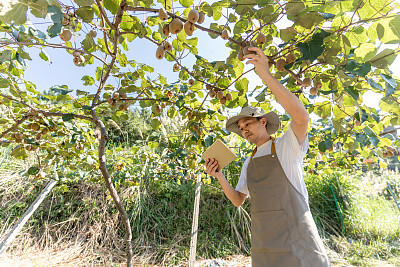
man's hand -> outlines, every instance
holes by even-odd
[[[217,171],[218,166],[218,162],[217,160],[208,158],[206,162],[205,161],[206,171],[207,174],[212,176],[216,178],[221,178],[223,176],[221,171]]]
[[[254,51],[258,54],[257,55],[253,54],[249,54],[243,57],[246,59],[251,59],[247,61],[246,64],[253,64],[259,76],[260,75],[270,73],[269,69],[269,65],[267,57],[261,49],[257,47],[251,47],[247,49],[250,51]]]

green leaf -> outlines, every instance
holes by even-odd
[[[355,100],[357,101],[359,98],[359,93],[357,89],[353,86],[349,86],[349,87],[344,88],[347,93]]]
[[[355,49],[354,54],[354,59],[359,62],[365,62],[369,60],[375,56],[377,52],[378,49],[377,48],[374,44],[370,43],[364,43],[359,46],[359,47]]]
[[[2,10],[2,14],[4,14],[5,15],[0,16],[0,20],[6,23],[11,23],[12,21],[17,25],[25,23],[27,18],[27,14],[28,7],[25,3],[13,2],[8,6],[6,6],[10,9],[6,10]],[[16,3],[13,6],[12,3]],[[6,8],[2,6],[1,6],[2,8]]]
[[[295,18],[295,23],[303,27],[303,28],[310,29],[325,20],[324,19],[318,12],[307,12],[309,13],[304,13]]]
[[[333,140],[328,139],[320,142],[319,141],[318,148],[319,150],[323,152],[324,152],[330,148],[331,148],[333,144],[332,141]]]
[[[379,21],[380,25],[384,28],[384,32],[383,37],[379,38],[382,43],[386,43],[390,44],[399,43],[400,41],[400,15],[395,15],[388,18],[383,19]]]
[[[291,16],[295,16],[301,13],[305,8],[305,6],[303,2],[299,1],[291,1],[287,3],[285,8],[286,10],[287,15]]]
[[[368,136],[370,141],[372,145],[376,147],[378,144],[380,140],[378,139],[376,134],[369,126],[365,126],[363,129],[363,130],[367,135]]]
[[[151,122],[151,126],[153,130],[158,130],[160,128],[161,124],[158,119],[152,119]]]
[[[280,30],[280,35],[281,39],[285,42],[287,42],[293,39],[297,36],[297,32],[294,27],[288,27],[288,28]]]
[[[235,82],[235,88],[239,91],[247,92],[248,88],[248,86],[249,82],[247,78],[243,78]]]
[[[91,0],[73,0],[80,6],[89,6],[93,4],[93,1]]]
[[[11,150],[11,156],[14,156],[12,157],[23,159],[27,157],[26,151],[25,150],[23,146],[22,145],[18,145],[18,146]]]
[[[83,76],[81,80],[85,82],[82,84],[86,86],[90,85],[93,85],[95,82],[95,80],[91,77],[87,75]]]
[[[43,18],[47,15],[48,11],[48,4],[46,0],[39,0],[35,1],[30,1],[29,3],[31,14],[32,14],[36,17],[41,18]]]
[[[69,114],[67,114],[62,116],[62,119],[64,122],[69,121],[73,119],[75,115],[71,113]]]
[[[54,5],[49,5],[48,8],[48,14],[53,22],[56,24],[61,22],[63,18],[63,16],[62,12],[58,6]]]
[[[120,0],[103,0],[104,7],[108,10],[113,14],[116,14],[118,10],[120,4]]]
[[[41,51],[39,55],[40,57],[41,58],[46,61],[49,61],[49,57],[47,53],[42,49],[41,50]]]
[[[240,19],[235,25],[233,31],[234,34],[238,34],[242,33],[246,31],[250,28],[251,24],[250,23],[247,19]]]
[[[122,17],[122,19],[120,25],[121,29],[129,31],[132,30],[132,29],[134,25],[134,21],[131,16],[125,13],[124,13]]]
[[[321,55],[324,51],[324,38],[330,35],[329,33],[323,30],[319,30],[321,31],[314,33],[312,39],[309,41],[303,42],[299,42],[296,46],[299,48],[303,55],[302,60],[310,60],[310,62],[312,62],[317,59],[317,57]]]
[[[10,86],[10,83],[8,79],[0,78],[0,88],[6,88]]]
[[[179,0],[180,4],[184,7],[189,7],[193,4],[193,0]]]
[[[87,34],[85,39],[82,42],[82,47],[85,51],[89,52],[92,52],[96,50],[96,45],[93,38],[90,34]]]
[[[27,172],[29,175],[35,175],[39,173],[39,168],[37,166],[33,166],[29,168]]]
[[[361,64],[360,64],[353,60],[349,60],[345,68],[346,70],[347,71],[354,74],[365,77],[371,70],[371,64],[368,62]]]
[[[48,35],[52,38],[60,34],[61,33],[62,25],[62,24],[58,22],[59,23],[55,23],[48,28]]]
[[[84,22],[89,23],[93,20],[94,9],[92,7],[88,6],[84,6],[79,8],[75,11],[75,12],[77,16],[79,16]]]
[[[386,68],[392,64],[396,58],[397,56],[395,50],[389,49],[385,49],[377,55],[370,60],[371,65],[377,68],[382,69]]]

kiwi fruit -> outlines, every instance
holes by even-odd
[[[172,98],[173,94],[171,91],[168,91],[167,94],[168,98]]]
[[[306,79],[303,79],[302,84],[304,87],[308,87],[312,85],[311,84],[312,80],[309,78],[305,78]]]
[[[118,105],[116,100],[114,98],[114,100],[111,105],[111,107],[115,108],[116,106],[117,108],[117,104]]]
[[[77,57],[81,55],[82,54],[78,51],[75,51],[71,54],[75,57]]]
[[[119,95],[120,95],[120,99],[127,99],[127,94],[124,92],[120,92]]]
[[[220,100],[220,102],[222,105],[226,104],[226,100],[227,101],[226,97],[222,97]]]
[[[118,92],[114,92],[112,96],[114,100],[115,99],[117,101],[121,100],[120,99],[120,94]]]
[[[284,67],[286,64],[286,60],[281,58],[282,59],[278,59],[276,63],[276,67],[278,71],[283,71],[285,70]]]
[[[314,84],[317,89],[321,89],[322,87],[322,83],[319,81],[315,82]]]
[[[122,110],[127,111],[129,110],[129,104],[128,103],[124,103],[123,107],[124,105],[124,109]]]
[[[46,135],[49,131],[47,128],[43,128],[41,131],[42,135]]]
[[[185,33],[189,36],[191,36],[193,33],[195,29],[194,26],[193,22],[192,24],[189,20],[185,22],[184,27]]]
[[[166,41],[164,45],[165,50],[167,51],[171,51],[172,49],[172,44],[168,41]]]
[[[124,109],[124,104],[122,104],[118,106],[118,110],[123,111]]]
[[[188,85],[194,85],[194,80],[193,79],[189,79],[188,83],[190,84]]]
[[[199,128],[200,127],[196,124],[194,124],[193,127],[194,130],[198,130]]]
[[[178,63],[175,63],[173,67],[174,72],[175,71],[179,71],[180,67]]]
[[[23,137],[24,136],[20,133],[16,133],[15,135],[15,139],[22,139]]]
[[[25,146],[25,149],[28,151],[32,151],[33,149],[32,145],[30,144],[29,144]]]
[[[167,25],[164,25],[162,31],[163,31],[163,35],[167,37],[170,35],[169,24],[165,24]]]
[[[289,53],[286,57],[286,64],[289,64],[296,61],[296,57],[294,53]]]
[[[158,47],[156,51],[156,55],[157,59],[160,59],[164,58],[165,52],[165,47],[162,45],[158,46]]]
[[[165,108],[166,106],[166,105],[163,101],[161,104],[161,108]]]
[[[194,23],[198,22],[199,16],[199,12],[195,9],[193,9],[189,12],[188,17],[188,21],[192,22],[190,23]]]
[[[332,162],[331,165],[333,167],[338,167],[338,163],[336,162]]]
[[[317,95],[318,91],[319,90],[315,87],[312,87],[310,90],[310,95],[314,96]]]
[[[158,114],[161,113],[161,106],[159,105],[158,104],[155,108],[155,112]]]
[[[79,58],[78,57],[74,57],[73,62],[75,65],[79,65],[80,63]]]
[[[196,132],[198,136],[200,136],[202,132],[201,129],[197,129]]]
[[[217,93],[213,90],[212,89],[209,93],[209,94],[211,98],[215,98],[216,94]]]
[[[253,54],[257,55],[257,53],[258,52],[254,51],[247,50],[251,47],[247,46],[243,49],[243,52],[244,56],[251,54]]]
[[[224,95],[223,91],[218,91],[217,96],[218,99],[222,99],[224,96]]]
[[[361,122],[357,120],[355,120],[355,125],[357,126],[361,126]]]
[[[192,112],[189,111],[187,114],[188,119],[191,120],[193,119],[193,115]]]
[[[238,53],[238,58],[241,62],[242,61],[244,60],[244,56],[243,49],[240,49]]]
[[[202,24],[204,22],[205,18],[205,14],[203,12],[199,12],[199,17],[197,23]]]
[[[91,30],[90,33],[90,35],[93,37],[91,38],[95,38],[97,36],[97,32],[95,30]]]
[[[67,41],[69,41],[71,39],[72,35],[71,31],[68,29],[63,29],[59,36],[60,36],[61,39],[66,42]]]
[[[206,84],[206,90],[210,91],[211,89],[212,91],[212,86],[210,84]]]
[[[229,34],[228,30],[224,29],[221,34],[221,38],[225,40],[229,39]]]
[[[112,105],[115,100],[112,98],[110,98],[107,100],[108,104]]]
[[[266,36],[264,34],[260,33],[260,35],[259,33],[256,40],[258,44],[262,45],[266,43]]]
[[[183,23],[179,18],[175,18],[170,22],[169,27],[169,32],[172,34],[177,34],[182,31],[183,27]]]
[[[85,62],[85,58],[81,55],[77,56],[79,57],[76,57],[81,65],[82,64]]]
[[[268,62],[269,68],[270,68],[275,65],[275,62],[274,61],[270,61]]]
[[[227,93],[225,97],[226,97],[226,101],[230,101],[232,98],[231,94],[229,93]]]
[[[163,21],[168,19],[168,15],[165,9],[165,7],[164,9],[163,7],[159,9],[158,14],[159,17],[162,21],[163,19]]]
[[[393,157],[394,155],[395,154],[391,151],[387,151],[386,154],[387,152],[387,157]]]
[[[31,129],[34,131],[39,131],[40,129],[40,125],[36,123],[34,123],[31,125]]]

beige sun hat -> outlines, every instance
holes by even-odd
[[[267,132],[270,136],[271,135],[277,131],[280,125],[280,120],[278,115],[274,112],[265,113],[265,111],[259,107],[253,107],[247,106],[249,107],[243,107],[240,113],[237,115],[228,119],[227,123],[226,124],[226,129],[231,132],[233,132],[237,134],[242,137],[241,131],[237,123],[240,119],[247,117],[263,117],[267,119]]]

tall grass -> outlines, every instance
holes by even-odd
[[[392,197],[387,191],[386,180],[390,180],[396,190],[400,180],[399,175],[388,176],[365,175],[359,176],[337,173],[324,176],[306,175],[305,180],[309,192],[310,206],[319,231],[329,248],[329,254],[333,262],[343,265],[372,266],[387,264],[400,265],[400,247],[399,214]],[[50,195],[41,205],[7,253],[21,261],[34,251],[68,251],[69,255],[60,253],[59,262],[71,262],[75,265],[100,264],[109,266],[120,265],[124,260],[123,227],[118,219],[118,214],[105,188],[100,181],[92,182],[78,179],[61,183],[55,187]],[[189,249],[195,186],[190,177],[179,185],[173,181],[147,179],[143,177],[134,187],[129,183],[119,183],[117,188],[132,222],[134,251],[137,263],[157,264],[163,266],[177,266],[186,264],[189,254]],[[198,258],[220,258],[235,254],[249,255],[250,247],[250,229],[249,204],[247,200],[241,209],[237,209],[231,204],[220,190],[203,185],[201,198],[197,254]],[[8,159],[0,170],[0,240],[4,237],[8,231],[45,186],[45,181],[19,176],[18,172],[27,166],[26,162]],[[235,185],[240,170],[239,166],[231,165],[225,176]],[[110,164],[130,156],[124,151],[113,150],[109,155]],[[135,166],[135,175],[152,175],[150,171],[139,172],[145,166]],[[218,181],[211,180],[211,186],[219,188]],[[145,168],[155,168],[152,164]]]

